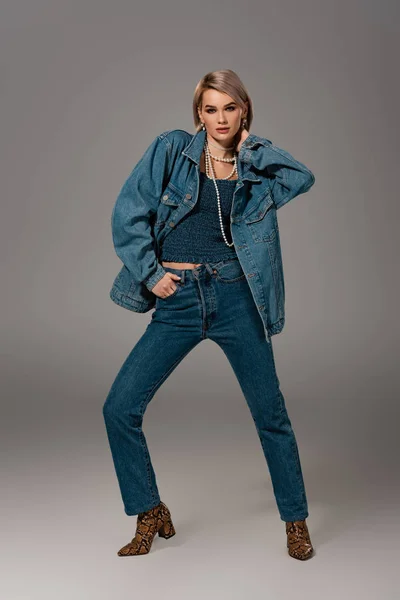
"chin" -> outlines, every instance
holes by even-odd
[[[228,133],[221,133],[217,131],[216,130],[213,134],[213,137],[218,138],[221,140],[233,140],[236,134],[232,133],[232,129],[230,128]]]

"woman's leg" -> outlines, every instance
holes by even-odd
[[[226,355],[234,371],[251,412],[268,466],[280,516],[283,521],[303,520],[309,515],[305,489],[296,439],[287,411],[275,369],[272,344],[267,342],[263,336],[255,337],[249,330],[246,335],[238,332],[238,336],[217,341]]]
[[[149,325],[124,362],[111,387],[103,407],[103,413],[109,442],[126,514],[135,515],[155,507],[160,501],[156,479],[142,427],[144,413],[148,404],[157,390],[179,363],[201,339],[196,332],[174,324],[172,319],[158,320],[158,314],[165,314],[162,308]],[[178,300],[171,298],[163,299],[159,304],[165,306]]]
[[[217,266],[214,277],[215,301],[212,323],[208,331],[208,337],[217,343],[222,349],[230,362],[244,395],[254,420],[268,466],[280,516],[283,521],[304,520],[308,515],[308,506],[296,439],[286,408],[275,366],[272,342],[268,343],[265,337],[263,325],[246,279],[239,266],[233,263]]]

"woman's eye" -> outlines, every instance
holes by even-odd
[[[227,110],[231,111],[235,110],[236,107],[232,106],[231,106],[226,109]],[[215,109],[207,109],[207,113],[215,112]]]

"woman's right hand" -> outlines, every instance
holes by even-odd
[[[168,271],[157,283],[151,290],[155,295],[162,298],[166,298],[173,293],[176,289],[177,285],[172,282],[175,280],[180,280],[181,278],[178,274],[172,273]]]

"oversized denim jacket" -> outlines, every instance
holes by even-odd
[[[178,129],[163,132],[155,138],[131,172],[119,193],[112,212],[112,233],[115,250],[123,265],[112,285],[110,296],[113,301],[124,308],[141,313],[147,312],[155,306],[156,296],[151,290],[166,272],[158,260],[160,245],[168,234],[196,204],[198,198],[200,157],[203,150],[206,132],[202,130],[194,134]],[[238,156],[238,177],[234,192],[230,218],[232,238],[238,258],[245,274],[263,324],[266,340],[282,331],[285,321],[285,289],[277,210],[297,195],[307,192],[315,182],[314,174],[286,151],[274,145],[270,140],[250,133],[241,146]]]

